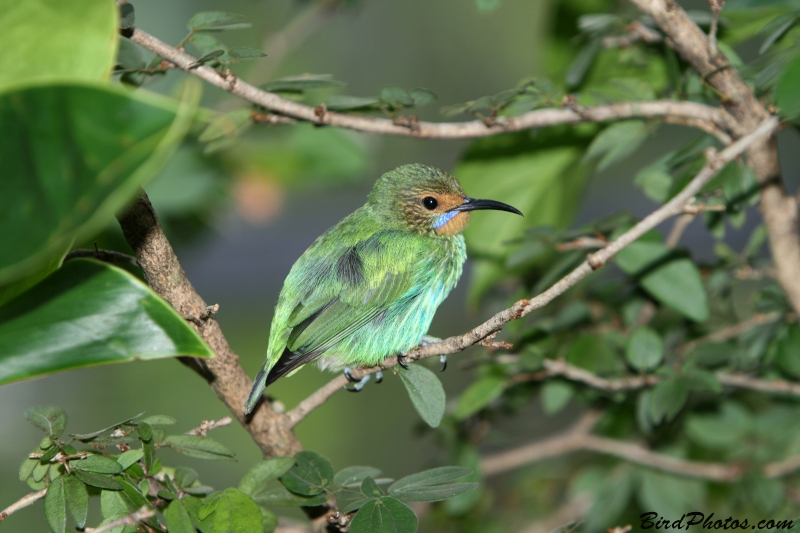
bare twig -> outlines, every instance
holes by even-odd
[[[589,122],[601,122],[633,117],[656,118],[668,116],[707,121],[723,131],[736,131],[736,123],[721,109],[695,103],[669,100],[619,103],[610,105],[587,107],[578,110],[567,108],[540,109],[515,117],[497,117],[490,126],[480,120],[452,123],[414,122],[413,127],[398,124],[394,119],[338,113],[297,103],[260,89],[236,77],[231,73],[221,74],[213,68],[204,65],[196,66],[196,58],[161,41],[137,28],[133,33],[131,40],[172,63],[177,67],[237,96],[281,115],[303,121],[352,129],[365,132],[425,138],[453,139],[483,137],[509,132],[556,125]]]
[[[599,269],[618,252],[670,217],[681,214],[697,193],[729,162],[736,158],[752,144],[771,134],[778,125],[778,118],[770,117],[754,130],[711,157],[708,162],[680,193],[603,248],[588,256],[585,261],[542,293],[529,300],[520,300],[510,308],[502,311],[464,335],[448,338],[439,343],[432,344],[412,350],[405,358],[409,362],[437,355],[456,353],[476,344],[501,330],[504,325],[548,304],[595,270]],[[315,408],[321,405],[333,394],[348,383],[344,376],[338,376],[304,400],[286,414],[289,426],[293,427]],[[383,368],[391,368],[397,364],[397,357],[390,357],[385,360],[382,367],[356,369],[350,374],[355,378],[359,378]]]
[[[608,241],[603,238],[582,236],[570,241],[556,244],[556,249],[561,252],[579,249],[595,249],[602,248],[607,245]]]
[[[698,345],[713,342],[723,342],[735,338],[754,327],[779,320],[783,315],[776,311],[768,313],[758,313],[746,320],[726,328],[721,329],[710,334],[685,344],[679,348],[679,353],[687,353],[693,349]]]
[[[97,528],[86,528],[86,533],[106,533],[115,529],[121,526],[136,526],[140,523],[154,516],[155,516],[155,511],[146,506],[142,506],[140,509],[120,518],[107,523]]]
[[[124,263],[139,267],[135,257],[117,251],[105,250],[76,249],[69,252],[64,259],[65,262],[77,258],[93,258],[101,261],[113,263]]]
[[[524,465],[579,451],[590,451],[610,455],[631,463],[686,477],[725,482],[733,482],[739,480],[747,465],[740,463],[732,464],[686,460],[658,453],[638,444],[590,434],[592,429],[602,413],[595,411],[589,411],[570,428],[564,432],[551,437],[510,450],[483,458],[481,462],[481,470],[487,476],[500,474],[514,470]],[[762,469],[763,476],[774,478],[791,474],[800,469],[800,456],[794,456],[784,460],[766,464]]]
[[[231,417],[227,416],[215,421],[202,421],[200,426],[187,432],[186,434],[191,435],[207,436],[208,432],[214,429],[230,425],[232,421]]]
[[[663,41],[662,35],[658,32],[648,27],[640,21],[634,20],[626,29],[627,33],[623,35],[604,37],[600,44],[605,48],[623,48],[628,47],[640,41],[649,44],[659,43]]]
[[[0,522],[4,520],[13,513],[21,509],[31,505],[40,499],[44,497],[47,492],[47,488],[35,492],[27,494],[14,503],[10,505],[0,512]]]
[[[712,13],[712,19],[709,31],[709,53],[714,54],[718,53],[717,40],[717,34],[720,15],[726,0],[709,0]]]
[[[668,247],[673,248],[677,245],[684,233],[697,215],[690,213],[685,213],[676,218],[673,226],[665,241],[665,243]]]

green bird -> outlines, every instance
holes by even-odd
[[[378,366],[389,356],[398,355],[403,366],[402,356],[423,341],[436,310],[460,278],[466,257],[466,248],[462,232],[468,223],[471,211],[485,209],[500,210],[522,215],[515,207],[497,201],[473,199],[467,196],[457,179],[441,170],[413,163],[386,173],[378,179],[365,204],[319,237],[294,264],[282,288],[272,322],[266,360],[256,378],[244,410],[250,414],[269,384],[314,360],[324,369],[343,370],[350,381],[358,381],[353,390],[360,390],[370,375],[359,381],[350,378],[350,368]],[[447,361],[442,358],[443,371]]]

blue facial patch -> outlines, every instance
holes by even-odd
[[[454,211],[449,211],[442,214],[437,217],[434,222],[433,227],[434,229],[438,229],[448,223],[454,217],[459,214],[459,211],[452,210]]]

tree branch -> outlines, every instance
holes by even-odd
[[[47,492],[47,488],[37,491],[26,495],[0,512],[0,523],[13,513],[32,504],[45,496]]]
[[[200,335],[215,353],[215,357],[205,360],[190,358],[180,358],[183,362],[203,377],[234,416],[250,433],[265,456],[292,455],[303,448],[285,422],[283,416],[273,411],[267,402],[262,402],[251,417],[244,417],[244,404],[250,390],[252,382],[242,368],[216,320],[210,318],[197,328]],[[118,217],[124,236],[134,251],[146,281],[155,292],[172,304],[178,313],[186,317],[198,317],[203,315],[208,307],[186,277],[175,253],[167,239],[146,194],[142,191],[127,210]]]
[[[197,58],[183,51],[179,50],[136,28],[130,39],[185,71],[250,102],[285,116],[322,125],[331,125],[366,132],[425,138],[453,139],[483,137],[503,133],[563,124],[573,124],[585,122],[602,122],[634,117],[647,118],[677,117],[692,121],[704,121],[710,123],[709,127],[724,131],[736,131],[736,122],[722,109],[690,102],[668,100],[636,102],[624,102],[615,104],[572,109],[566,108],[534,110],[517,117],[498,117],[490,126],[480,120],[452,123],[415,122],[411,125],[399,125],[392,119],[331,112],[321,106],[316,108],[288,100],[260,89],[238,78],[229,71],[223,75],[213,68],[203,65],[197,66]]]
[[[520,300],[511,307],[496,314],[490,319],[463,335],[446,339],[439,343],[432,344],[412,350],[404,359],[409,362],[433,356],[457,353],[499,332],[506,323],[520,318],[548,304],[595,270],[599,269],[618,252],[667,219],[680,214],[690,205],[696,195],[726,164],[739,156],[752,144],[771,134],[778,125],[778,118],[772,117],[766,120],[752,132],[736,141],[717,154],[709,154],[709,161],[691,181],[674,197],[603,248],[589,255],[585,261],[542,293],[530,300]],[[294,426],[348,382],[344,376],[338,376],[300,403],[286,414],[290,428]],[[397,364],[397,357],[388,357],[381,367],[356,369],[350,374],[356,379],[383,368],[391,368]]]
[[[768,116],[768,112],[760,103],[752,90],[726,58],[716,47],[709,46],[709,39],[674,0],[629,0],[652,19],[668,37],[667,41],[685,60],[689,62],[718,93],[723,105],[736,120],[743,131],[751,131]],[[796,313],[800,316],[800,277],[796,275],[800,268],[800,231],[797,224],[798,216],[798,207],[796,199],[785,192],[780,175],[776,137],[770,136],[749,147],[747,157],[762,187],[759,207],[766,225],[777,277]],[[722,4],[717,0],[712,0],[712,9],[715,4]]]
[[[594,435],[590,432],[602,414],[598,411],[588,411],[572,427],[557,435],[504,452],[486,457],[481,460],[481,471],[487,476],[500,474],[517,469],[524,465],[579,451],[591,451],[616,457],[627,462],[686,477],[730,483],[737,481],[746,469],[746,465],[739,463],[734,464],[694,461],[682,459],[655,452],[639,444]],[[763,476],[773,478],[789,475],[800,469],[800,456],[794,456],[784,460],[766,464],[762,469]]]
[[[147,506],[142,506],[140,509],[120,518],[94,529],[88,527],[85,531],[88,533],[107,533],[121,526],[128,526],[133,527],[155,515],[155,511]]]

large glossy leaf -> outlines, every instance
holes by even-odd
[[[105,363],[188,355],[210,358],[213,354],[187,322],[166,302],[130,274],[121,269],[91,260],[77,260],[66,263],[61,269],[33,288],[0,308],[0,384],[34,377],[64,370]]]
[[[0,89],[5,86],[22,82],[67,80],[98,81],[108,78],[115,61],[118,39],[117,9],[115,3],[107,0],[82,0],[78,2],[39,1],[6,1],[2,3],[0,22],[0,49],[7,51],[0,55]]]
[[[116,211],[123,207],[143,184],[155,174],[172,154],[188,128],[199,96],[199,85],[187,82],[182,103],[176,107],[173,100],[142,92],[132,93],[107,87],[67,85],[32,87],[0,95],[0,160],[3,166],[3,193],[0,198],[0,232],[3,236],[0,252],[0,285],[29,274],[42,266],[75,238],[85,237],[108,222]]]

